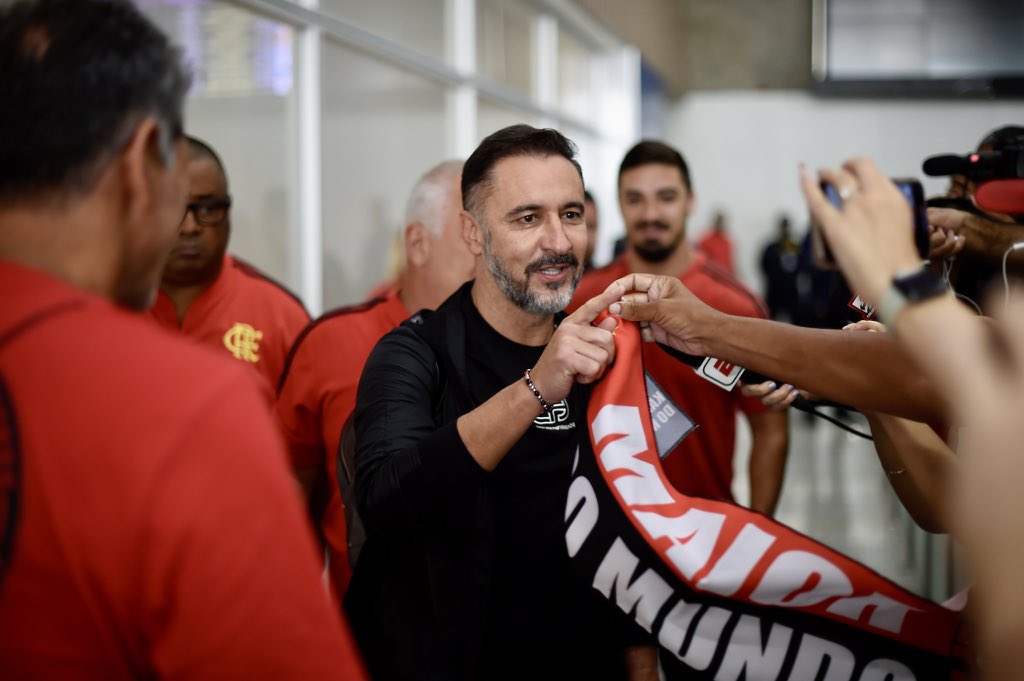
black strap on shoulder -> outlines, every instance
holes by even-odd
[[[347,419],[342,429],[337,456],[337,480],[345,511],[344,513],[347,531],[348,556],[350,567],[354,570],[366,539],[366,529],[357,508],[355,490],[356,456],[357,446],[355,432],[355,410]],[[434,385],[432,399],[434,417],[436,422],[441,423],[441,406],[447,383],[435,357],[433,373],[434,377]],[[417,313],[413,318],[402,325],[412,324],[415,332],[415,325],[422,325],[421,313]]]
[[[13,404],[5,381],[0,374],[0,580],[10,562],[19,507],[21,466],[20,453],[20,443]]]
[[[366,538],[365,528],[357,508],[355,496],[355,456],[356,450],[354,420],[354,411],[348,418],[343,426],[337,454],[337,472],[338,482],[344,508],[344,514],[347,531],[348,556],[350,568],[354,569]]]
[[[4,376],[0,372],[0,580],[11,562],[21,496],[21,444],[12,396]],[[7,329],[0,336],[0,350],[33,327],[61,314],[82,308],[86,304],[83,299],[77,297],[61,301],[36,311]]]

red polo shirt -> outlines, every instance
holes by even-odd
[[[385,296],[360,305],[329,311],[306,327],[292,347],[279,389],[276,410],[283,428],[293,464],[297,468],[314,466],[323,472],[329,496],[318,520],[328,547],[331,574],[337,593],[343,595],[351,576],[347,550],[347,535],[344,511],[337,481],[337,456],[342,429],[354,409],[359,378],[366,360],[379,339],[409,316],[394,290]]]
[[[699,377],[692,368],[674,359],[654,343],[645,343],[643,347],[644,366],[651,376],[699,427],[685,438],[661,463],[670,482],[683,494],[734,501],[731,489],[735,443],[735,421],[737,408],[749,414],[766,410],[758,399],[742,397],[737,387],[730,393]],[[679,277],[683,284],[705,303],[728,314],[763,318],[767,316],[761,301],[721,267],[709,260],[705,254],[695,250],[692,265]],[[630,273],[625,253],[607,266],[585,275],[570,305],[571,311],[603,291],[614,281]]]
[[[6,293],[0,311],[0,447],[17,454],[19,495],[10,564],[0,578],[0,676],[6,679],[307,679],[364,679],[351,638],[322,592],[313,542],[288,470],[282,441],[252,374],[208,350],[181,341],[134,315],[39,272],[0,260],[0,289]]]
[[[210,287],[199,295],[188,309],[180,325],[174,303],[161,291],[149,313],[162,326],[179,332],[204,344],[229,354],[238,360],[253,366],[266,378],[272,391],[278,385],[288,351],[293,341],[310,319],[300,300],[286,289],[249,264],[227,255],[220,274]]]

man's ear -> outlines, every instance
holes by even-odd
[[[159,128],[155,118],[147,117],[136,128],[120,155],[121,176],[124,189],[124,210],[126,215],[133,223],[151,220],[150,214],[157,199],[154,194],[160,182],[160,174],[166,171],[159,151]]]
[[[406,225],[404,235],[406,261],[407,265],[422,267],[428,262],[432,246],[427,229],[422,223],[415,222]]]
[[[695,208],[695,201],[696,197],[694,193],[689,193],[686,203],[685,213],[688,217],[692,213]]]
[[[459,213],[462,225],[462,235],[470,251],[474,256],[478,256],[482,254],[484,250],[483,245],[483,236],[482,229],[473,216],[467,210],[463,210]]]

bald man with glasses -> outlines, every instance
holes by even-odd
[[[211,147],[197,138],[188,137],[188,163],[186,170],[189,188],[188,202],[174,247],[164,269],[157,299],[149,314],[161,325],[228,353],[238,360],[251,365],[265,377],[272,392],[277,387],[290,346],[310,319],[300,299],[254,267],[227,253],[230,230],[231,199],[223,163]]]

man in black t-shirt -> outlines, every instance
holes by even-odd
[[[614,357],[613,320],[591,324],[623,292],[611,289],[567,317],[562,314],[580,278],[587,240],[582,179],[572,143],[555,131],[520,125],[501,130],[484,140],[463,167],[463,234],[477,259],[476,276],[433,314],[422,313],[383,338],[370,356],[361,379],[355,414],[357,450],[356,495],[368,536],[345,603],[374,679],[657,679],[656,659],[652,647],[629,645],[640,641],[605,600],[571,572],[562,526],[567,488],[579,437],[586,437],[584,388],[600,377]]]

